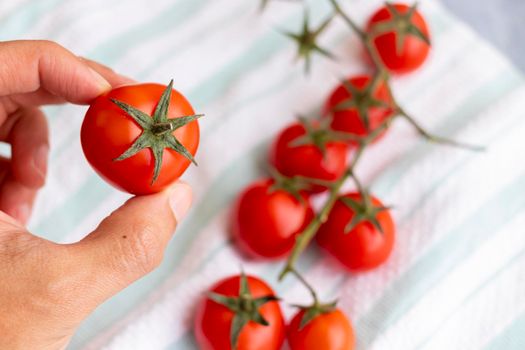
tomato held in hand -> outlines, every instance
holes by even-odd
[[[392,251],[395,237],[395,226],[389,211],[379,200],[367,194],[364,199],[359,193],[349,193],[339,198],[331,211],[327,220],[320,228],[316,235],[316,239],[319,245],[338,260],[350,270],[366,270],[374,268],[386,261]]]
[[[310,222],[314,215],[308,198],[304,191],[293,193],[288,192],[286,188],[273,180],[267,179],[255,183],[248,187],[240,196],[234,212],[233,225],[233,235],[239,247],[250,256],[258,258],[278,258],[290,252],[295,242],[296,235],[302,231]]]
[[[291,350],[353,350],[355,347],[355,337],[351,324],[345,315],[338,309],[333,310],[322,313],[316,316],[301,328],[301,322],[304,318],[307,310],[301,310],[294,316],[287,329],[287,338]]]
[[[347,165],[347,159],[348,145],[337,136],[322,119],[321,122],[317,123],[302,121],[302,123],[295,123],[283,130],[277,138],[270,153],[270,161],[280,173],[288,177],[299,176],[330,182],[337,180],[345,172]],[[312,187],[311,192],[316,193],[324,191],[326,187],[318,185]]]
[[[282,312],[272,289],[264,282],[258,278],[242,275],[224,279],[211,288],[209,295],[198,306],[194,330],[197,342],[201,350],[277,350],[281,348],[285,337],[285,326]]]
[[[156,84],[141,84],[118,87],[100,96],[92,102],[86,114],[81,131],[81,141],[84,153],[88,161],[98,174],[108,182],[120,190],[139,195],[159,192],[178,179],[193,160],[199,143],[199,127],[192,106],[180,93],[172,89],[172,81],[168,87]]]
[[[369,75],[353,77],[343,82],[332,92],[325,105],[324,110],[324,116],[332,118],[331,127],[336,130],[359,136],[367,136],[371,132],[382,125],[387,119],[393,116],[393,100],[383,80],[375,82]]]
[[[429,30],[425,21],[421,14],[417,11],[415,5],[412,7],[402,4],[388,4],[380,9],[371,17],[366,28],[368,33],[374,32],[378,34],[374,41],[374,45],[380,57],[387,69],[391,72],[400,74],[414,71],[422,65],[428,56],[430,48]]]

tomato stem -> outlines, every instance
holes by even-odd
[[[173,85],[172,79],[163,92],[152,115],[151,116],[136,108],[122,101],[111,99],[111,101],[132,119],[142,128],[142,132],[138,138],[131,144],[129,148],[113,161],[122,161],[135,155],[144,149],[150,148],[154,159],[154,167],[151,185],[158,179],[162,166],[164,150],[170,149],[178,153],[196,165],[197,165],[192,153],[176,138],[172,131],[179,129],[196,120],[204,115],[200,114],[176,117],[172,119],[168,119],[168,112]]]
[[[380,56],[379,55],[373,43],[375,39],[376,35],[375,33],[368,33],[359,28],[359,27],[344,11],[340,6],[336,0],[329,0],[331,3],[335,11],[359,37],[363,43],[367,52],[370,56],[374,64],[375,68],[382,72],[386,75],[384,79],[388,81],[389,75]]]
[[[279,275],[279,280],[281,280],[290,272],[294,271],[296,262],[299,257],[306,248],[317,232],[319,228],[328,218],[330,212],[337,200],[339,191],[349,176],[349,172],[347,171],[330,188],[330,194],[327,201],[321,210],[297,238],[296,242],[284,268]]]
[[[277,297],[273,295],[268,295],[254,298],[249,289],[248,279],[243,270],[241,271],[238,296],[232,296],[220,294],[213,292],[208,293],[208,298],[218,304],[222,305],[230,310],[234,315],[232,320],[232,324],[230,332],[230,343],[232,349],[236,349],[239,337],[243,329],[249,322],[253,322],[263,326],[267,326],[270,325],[260,312],[260,308],[268,302],[278,301]]]
[[[416,130],[424,138],[431,142],[467,149],[474,151],[483,151],[485,147],[467,144],[432,134],[425,129],[397,103],[391,89],[390,82],[390,75],[379,54],[374,44],[376,37],[385,33],[382,31],[372,31],[368,33],[360,29],[357,25],[342,9],[336,0],[329,0],[333,6],[336,12],[360,38],[364,45],[365,49],[371,58],[374,65],[377,70],[378,78],[382,75],[385,85],[388,90],[394,104],[396,113],[408,121]]]
[[[321,225],[326,222],[331,211],[336,202],[339,197],[339,193],[346,180],[352,176],[360,192],[364,190],[361,184],[355,175],[354,170],[362,156],[363,153],[367,146],[375,140],[377,136],[389,127],[391,119],[387,119],[378,127],[365,137],[361,137],[358,142],[358,147],[351,163],[343,175],[329,187],[329,197],[319,212],[309,224],[298,236],[292,251],[284,267],[279,276],[280,281],[289,273],[295,271],[295,265],[299,257],[314,237]]]
[[[337,0],[329,0],[331,3],[336,13],[339,14],[352,29],[355,33],[359,35],[361,39],[365,39],[366,33],[362,30],[359,27],[342,9],[338,3]]]
[[[321,303],[315,290],[306,280],[296,269],[290,270],[308,290],[313,298],[313,304],[305,306],[301,305],[292,305],[304,311],[300,321],[299,330],[303,329],[305,326],[317,317],[323,314],[331,312],[335,310],[337,304],[337,300],[329,303]]]
[[[366,192],[358,177],[357,177],[352,171],[350,175],[356,186],[356,187],[362,198],[365,198],[366,196]]]
[[[320,211],[303,231],[297,238],[295,245],[290,255],[284,268],[279,275],[279,280],[281,280],[289,273],[295,271],[295,265],[297,260],[313,238],[322,224],[326,222],[331,211],[337,200],[341,188],[347,179],[353,174],[353,170],[361,156],[364,148],[362,144],[361,144],[356,152],[352,163],[345,173],[334,183],[329,188],[329,197]]]
[[[371,59],[376,70],[374,79],[371,84],[376,84],[383,81],[391,98],[393,114],[382,123],[379,127],[374,129],[365,137],[361,138],[357,137],[355,141],[358,145],[357,149],[352,162],[348,167],[345,173],[335,182],[328,186],[329,190],[329,196],[320,211],[309,224],[297,237],[295,245],[284,267],[278,276],[281,281],[288,273],[292,272],[297,276],[295,265],[299,257],[314,237],[321,225],[326,222],[330,213],[339,197],[339,192],[347,179],[352,178],[359,192],[365,200],[369,200],[368,194],[355,174],[354,170],[366,147],[384,131],[390,126],[392,121],[397,117],[401,117],[407,120],[417,131],[421,136],[428,140],[436,143],[454,146],[476,151],[482,151],[483,147],[475,146],[462,143],[442,137],[434,135],[427,131],[411,116],[398,104],[392,92],[390,84],[390,73],[381,58],[374,44],[375,39],[385,32],[373,30],[368,32],[361,29],[344,11],[339,4],[337,0],[329,0],[333,7],[335,14],[340,16],[346,23],[354,33],[358,35]],[[373,93],[376,86],[372,85],[369,90]],[[368,202],[368,206],[372,205]]]
[[[468,144],[460,142],[450,139],[436,135],[432,134],[425,129],[410,115],[402,108],[399,106],[397,106],[397,111],[399,116],[403,118],[412,125],[421,136],[430,142],[461,148],[477,152],[481,152],[485,151],[485,147],[481,146]]]
[[[293,268],[289,271],[294,274],[299,281],[307,288],[310,293],[312,297],[314,302],[314,306],[316,306],[319,304],[319,300],[316,292],[312,286],[306,280],[295,268]]]
[[[162,123],[158,123],[153,125],[151,129],[152,133],[156,135],[156,136],[160,136],[174,130],[174,126],[170,123],[166,122]]]

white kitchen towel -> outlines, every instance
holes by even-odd
[[[481,154],[425,143],[400,119],[386,136],[366,153],[358,171],[377,196],[393,207],[399,235],[389,263],[367,274],[347,274],[314,248],[300,260],[300,268],[325,298],[339,297],[341,307],[354,322],[359,349],[525,349],[525,87],[521,75],[496,51],[433,0],[423,0],[420,7],[431,27],[434,48],[427,64],[417,73],[396,79],[393,87],[401,103],[430,131],[488,147],[488,151]],[[82,325],[69,348],[75,349],[194,349],[192,318],[196,301],[212,282],[243,268],[268,280],[286,301],[307,302],[307,292],[291,277],[278,284],[276,279],[281,263],[262,264],[243,260],[229,244],[228,221],[231,204],[241,189],[262,175],[269,141],[299,113],[312,115],[341,77],[367,71],[358,39],[337,19],[320,40],[337,54],[338,62],[316,57],[310,77],[304,77],[302,64],[294,64],[295,46],[275,29],[300,30],[304,5],[293,1],[272,1],[261,16],[256,0],[139,0],[117,1],[95,0],[13,0],[0,2],[0,39],[53,39],[78,54],[100,61],[138,80],[165,83],[174,77],[175,85],[207,117],[201,120],[202,139],[198,155],[199,167],[191,167],[183,178],[193,185],[196,197],[191,213],[179,228],[159,268],[104,304]],[[79,132],[85,107],[62,106],[45,108],[51,125],[52,142],[49,179],[38,200],[30,228],[36,234],[62,243],[80,239],[127,198],[101,181],[84,160],[79,141]],[[382,2],[378,0],[340,0],[349,14],[361,24]],[[318,23],[330,13],[329,1],[313,0],[309,2],[313,25]]]

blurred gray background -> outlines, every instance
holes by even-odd
[[[496,47],[507,55],[522,72],[525,72],[525,0],[442,0],[443,3],[458,17],[469,24]]]

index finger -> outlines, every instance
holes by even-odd
[[[0,92],[0,96],[29,93],[42,89],[62,98],[69,102],[80,104],[86,104],[105,91],[111,89],[109,82],[93,69],[69,51],[58,44],[50,41],[35,41],[21,40],[0,43]]]

